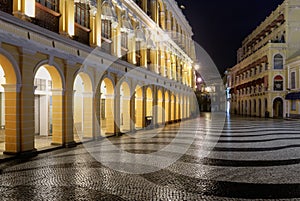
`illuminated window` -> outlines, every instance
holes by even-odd
[[[111,39],[111,22],[112,21],[108,20],[103,19],[102,22],[102,33],[101,31],[102,37],[103,37],[107,39]]]
[[[128,33],[126,32],[121,32],[121,43],[122,51],[121,49],[122,55],[122,60],[127,61],[128,45]]]
[[[123,48],[128,49],[128,33],[126,32],[121,32],[121,45]]]
[[[34,84],[37,88],[36,89],[40,91],[46,91],[47,87],[46,84],[46,80],[44,79],[35,78],[34,80]]]
[[[84,3],[80,3],[82,2],[78,3],[75,3],[75,21],[76,23],[88,28],[89,28],[90,22],[90,15],[89,17],[90,13],[89,12],[90,8],[88,4]]]
[[[141,56],[141,43],[142,42],[138,41],[136,43],[136,65],[138,66],[142,65],[140,64]]]
[[[111,20],[103,19],[102,18],[101,29],[102,42],[101,46],[102,50],[106,52],[107,53],[111,54],[112,48],[112,43],[111,39],[112,35],[112,22]]]
[[[161,10],[159,3],[157,3],[157,14],[158,12],[157,17],[157,21],[160,27],[162,28],[162,25],[160,13],[160,8]]]
[[[48,80],[48,89],[51,90],[52,88],[52,81],[50,80]]]
[[[58,12],[59,10],[59,0],[37,0],[35,1],[46,7],[54,11]]]
[[[147,51],[147,63],[150,64],[151,64],[151,57],[150,59],[151,55],[151,49],[148,48]]]
[[[161,51],[158,51],[158,69],[157,70],[160,75],[161,73],[161,67],[162,69],[161,64]]]

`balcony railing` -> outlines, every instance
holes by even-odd
[[[61,15],[61,14],[46,7],[36,2],[36,15],[34,19],[33,18],[33,23],[38,25],[51,31],[58,33],[59,31],[59,18]]]
[[[89,35],[91,31],[91,30],[76,23],[75,24],[75,35],[74,39],[77,41],[87,45],[89,45],[89,37],[90,39]]]
[[[128,52],[128,49],[122,46],[121,49],[121,55],[122,55],[121,59],[124,61],[128,61],[128,54],[127,56]]]
[[[112,41],[109,39],[102,37],[102,41],[101,46],[102,51],[107,52],[105,53],[111,54],[112,52]]]

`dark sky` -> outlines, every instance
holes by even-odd
[[[212,58],[221,73],[223,73],[226,68],[233,67],[236,63],[236,51],[240,46],[241,48],[242,40],[254,30],[265,18],[283,2],[283,0],[229,0],[225,1],[221,0],[176,0],[179,6],[184,4],[185,8],[183,11],[190,24],[192,27],[194,34],[194,40],[205,49]]]

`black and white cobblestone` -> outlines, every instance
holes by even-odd
[[[81,145],[75,148],[60,150],[49,153],[41,154],[34,158],[0,163],[0,169],[4,172],[0,173],[0,200],[135,200],[237,200],[300,200],[300,145],[300,125],[300,121],[291,121],[267,119],[243,118],[234,117],[226,122],[223,131],[202,119],[192,120],[185,129],[186,133],[197,131],[194,142],[183,156],[169,167],[153,172],[142,174],[132,174],[116,171],[96,161],[87,151],[85,146]],[[168,145],[176,138],[174,146],[179,148],[169,152],[161,150],[157,161],[150,165],[157,166],[163,160],[173,155],[179,154],[181,145],[190,142],[183,137],[176,139],[177,129],[176,125],[169,128],[167,126],[162,132],[149,138],[133,138],[129,136],[115,137],[109,139],[114,145],[131,153],[140,154],[154,153]],[[105,150],[106,144],[101,144],[102,151],[110,153],[109,145]],[[120,165],[129,166],[135,166],[132,160]],[[152,131],[142,131],[136,134],[140,136],[146,135]],[[199,156],[206,150],[211,152],[204,158]],[[209,142],[203,146],[203,141],[210,134]],[[91,146],[99,146],[100,142],[91,142]],[[139,164],[140,168],[148,168],[146,164]],[[217,144],[213,147],[208,147],[215,144],[215,140]]]

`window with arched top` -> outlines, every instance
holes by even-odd
[[[274,82],[274,91],[282,91],[283,89],[283,77],[281,75],[277,75],[276,77],[275,75]]]
[[[274,57],[274,69],[283,69],[283,56],[279,54],[276,54]]]
[[[102,8],[101,19],[101,36],[102,42],[101,46],[102,50],[108,53],[111,53],[113,48],[112,42],[113,44],[112,35],[113,29],[118,25],[118,21],[114,6],[111,1],[112,0],[103,0],[102,3],[101,10]]]

